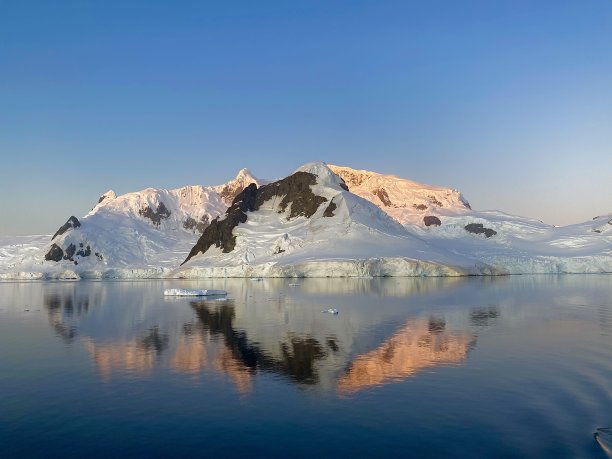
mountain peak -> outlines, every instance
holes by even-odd
[[[239,180],[250,179],[256,181],[258,180],[256,178],[248,168],[243,168],[241,169],[240,169],[234,180]]]
[[[234,198],[245,188],[252,183],[256,183],[257,187],[269,182],[259,179],[252,174],[250,170],[246,168],[240,169],[235,178],[222,185],[215,187],[221,198],[227,206],[231,205]]]
[[[108,190],[108,191],[101,195],[99,199],[97,204],[99,204],[105,200],[110,199],[114,199],[117,197],[115,192],[112,190]]]
[[[317,185],[324,186],[336,189],[341,188],[345,190],[348,190],[343,178],[338,175],[324,162],[312,162],[302,165],[293,172],[305,172],[317,176]]]

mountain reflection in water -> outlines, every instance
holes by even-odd
[[[491,279],[342,279],[188,280],[44,282],[0,282],[0,383],[3,403],[0,412],[0,439],[0,457],[39,457],[41,450],[62,457],[163,456],[252,456],[266,457],[326,455],[366,457],[412,455],[416,457],[602,457],[606,439],[601,428],[611,424],[610,338],[612,327],[612,276],[511,276]],[[164,297],[163,290],[170,287],[223,289],[229,292],[227,300]],[[329,308],[338,308],[338,315],[320,313]]]
[[[465,359],[471,346],[476,342],[473,335],[462,332],[446,332],[444,319],[432,318],[428,320],[421,319],[408,321],[405,325],[379,347],[370,352],[359,356],[354,360],[346,374],[338,380],[338,391],[342,393],[350,393],[370,387],[404,379],[422,370],[439,365],[457,364]]]
[[[86,349],[96,363],[99,372],[103,380],[108,380],[114,369],[146,375],[150,373],[155,366],[158,358],[161,354],[168,346],[168,336],[160,332],[157,327],[153,327],[142,337],[124,343],[98,344],[91,338],[85,338],[83,342]]]
[[[155,368],[167,368],[174,372],[190,375],[198,381],[205,372],[226,376],[241,394],[250,393],[257,373],[271,373],[304,387],[317,387],[345,394],[411,376],[423,369],[438,365],[458,363],[465,359],[474,338],[469,334],[448,331],[445,319],[440,316],[409,320],[398,330],[373,350],[360,353],[358,320],[347,309],[342,322],[316,311],[304,316],[305,308],[295,308],[289,317],[284,300],[255,311],[244,302],[204,300],[163,304],[163,309],[152,311],[144,297],[139,304],[120,309],[112,305],[112,298],[102,301],[103,284],[95,285],[88,291],[77,284],[57,286],[56,291],[44,295],[44,302],[49,314],[49,322],[59,337],[70,344],[78,337],[95,364],[102,381],[109,381],[115,374],[148,377]],[[495,313],[488,310],[484,312],[472,311],[471,322],[479,322],[481,316],[494,317]],[[177,321],[172,315],[180,310],[184,316],[190,311],[191,318]]]
[[[197,315],[201,332],[223,336],[226,351],[230,353],[232,358],[251,371],[268,371],[287,376],[297,383],[306,384],[316,384],[318,380],[317,373],[314,367],[315,361],[323,359],[327,354],[326,346],[311,336],[293,336],[289,335],[285,341],[279,343],[280,351],[277,355],[272,355],[258,345],[249,341],[246,331],[236,330],[233,326],[235,315],[235,306],[230,303],[224,303],[216,309],[214,303],[203,301],[190,303]]]

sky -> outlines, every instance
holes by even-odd
[[[245,166],[260,178],[280,178],[304,163],[315,160],[393,174],[421,182],[460,189],[476,210],[496,209],[560,225],[584,221],[612,210],[612,0],[502,1],[437,0],[307,1],[60,1],[0,0],[0,234],[51,234],[71,215],[84,216],[108,188],[120,194],[149,187],[174,188],[190,184],[223,184]]]

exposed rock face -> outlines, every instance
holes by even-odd
[[[251,185],[248,182],[243,184],[244,181],[241,176],[244,173],[249,173],[245,170],[241,170],[236,180],[234,180],[226,184],[219,190],[219,194],[222,200],[227,203],[233,203],[234,199],[239,195],[246,186]]]
[[[64,225],[61,226],[57,231],[52,238],[52,240],[56,238],[58,236],[63,234],[69,230],[75,228],[79,228],[81,225],[79,221],[75,216],[71,216]]]
[[[428,207],[424,204],[413,204],[413,207],[417,210],[426,210]]]
[[[464,229],[469,232],[473,234],[484,234],[486,238],[490,238],[498,233],[494,230],[489,228],[484,228],[483,224],[477,223],[472,223],[465,226]]]
[[[100,197],[97,203],[98,204],[99,204],[105,200],[110,199],[115,199],[116,197],[116,195],[114,191],[112,190],[110,190],[108,191],[102,195]]]
[[[261,204],[275,197],[284,196],[279,205],[279,213],[284,211],[291,202],[291,208],[289,218],[293,218],[299,216],[311,217],[322,203],[327,201],[325,197],[318,196],[313,193],[310,186],[316,184],[316,176],[310,173],[299,171],[281,180],[263,186],[256,192],[257,196],[257,200],[255,210],[257,210]]]
[[[220,247],[224,253],[230,253],[235,247],[236,238],[233,234],[233,229],[240,223],[246,222],[247,218],[246,212],[255,210],[255,203],[257,195],[257,185],[251,184],[237,196],[229,209],[227,210],[223,219],[218,217],[214,219],[204,232],[190,252],[183,264],[194,256],[199,253],[205,253],[212,246]]]
[[[226,201],[233,202],[233,199],[239,194],[241,190],[237,188],[233,188],[227,185],[223,187],[219,194],[222,199],[222,200]]]
[[[433,226],[439,226],[441,225],[441,221],[438,217],[434,216],[425,216],[423,220],[426,227]]]
[[[392,206],[392,202],[389,198],[388,194],[384,188],[381,188],[373,190],[373,194],[379,198],[383,204],[383,205],[387,207],[391,207]]]
[[[62,258],[64,254],[62,249],[56,244],[52,244],[51,248],[50,249],[45,256],[45,260],[59,262]]]
[[[60,262],[62,259],[71,261],[78,265],[78,262],[74,259],[75,255],[83,258],[87,257],[91,255],[91,248],[89,244],[85,247],[83,243],[79,243],[79,250],[74,244],[70,243],[65,250],[55,243],[51,245],[49,250],[45,256],[45,260],[50,261]],[[97,253],[96,255],[100,261],[103,257]]]
[[[336,205],[333,201],[331,201],[328,206],[325,210],[323,214],[324,217],[332,217],[334,216],[334,212],[337,206]]]
[[[431,195],[427,197],[429,198],[431,203],[436,206],[441,207],[443,207],[443,204],[434,196]]]
[[[76,246],[73,244],[69,244],[65,251],[64,259],[73,261],[73,258],[76,251]]]
[[[256,184],[252,183],[237,195],[224,217],[214,219],[206,229],[183,263],[185,263],[198,253],[204,253],[213,245],[220,248],[223,253],[229,253],[235,248],[236,240],[233,230],[238,224],[246,222],[247,218],[246,212],[250,212],[258,210],[262,204],[274,198],[283,198],[278,205],[279,213],[284,212],[291,203],[288,219],[300,216],[311,217],[323,202],[328,201],[324,197],[315,195],[309,187],[316,184],[317,177],[311,173],[299,171],[281,180],[263,186],[258,189]]]
[[[358,187],[370,178],[368,175],[363,173],[365,171],[360,171],[354,170],[347,168],[342,168],[337,166],[333,166],[329,165],[330,169],[343,180],[347,191],[349,191],[349,188],[354,188]]]
[[[210,222],[207,215],[203,215],[200,220],[201,221],[196,221],[193,217],[188,217],[183,223],[183,227],[186,229],[191,230],[195,233],[203,233],[205,229],[209,226]]]
[[[149,218],[154,225],[159,227],[162,219],[167,219],[171,214],[170,212],[162,202],[159,203],[155,212],[149,205],[144,208],[139,210],[139,214],[145,218]]]
[[[76,255],[82,257],[86,257],[91,255],[91,249],[90,245],[87,245],[87,247],[83,248],[83,244],[81,242],[80,247],[81,247],[76,253]]]

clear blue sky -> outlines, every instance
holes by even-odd
[[[581,221],[612,210],[612,0],[542,1],[424,1],[174,1],[0,0],[0,234],[49,233],[72,215],[83,216],[107,188],[123,193],[144,188],[223,183],[244,166],[263,178],[282,177],[304,162],[316,160],[379,171],[461,190],[476,209],[498,209],[559,224]]]

